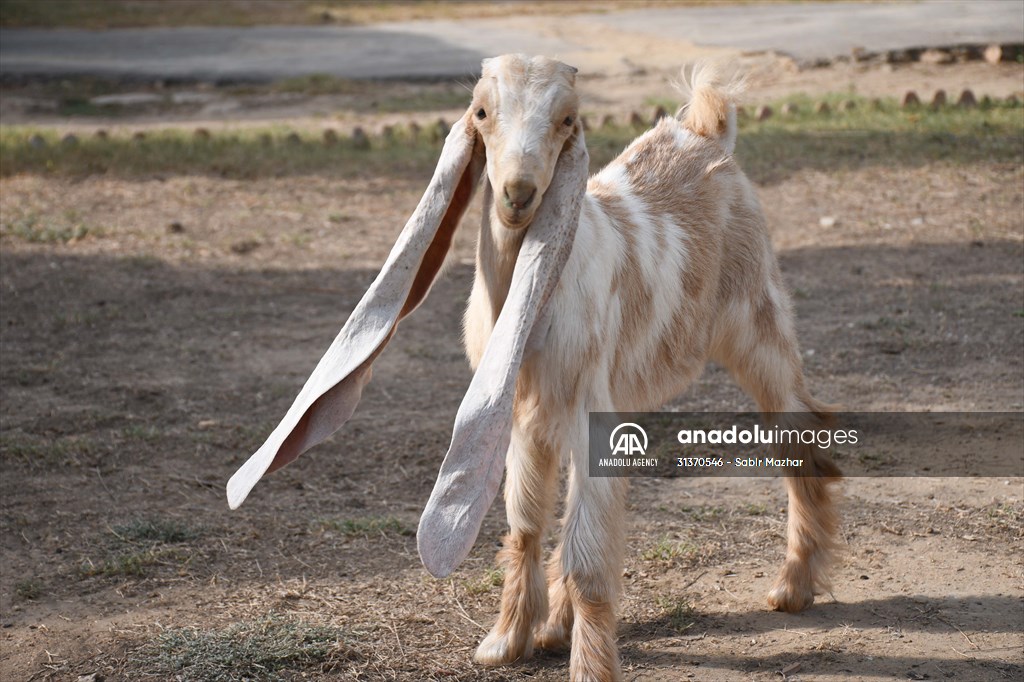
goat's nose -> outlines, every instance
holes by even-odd
[[[517,209],[526,209],[532,202],[536,193],[536,185],[528,179],[519,178],[504,184],[504,203],[508,208]]]

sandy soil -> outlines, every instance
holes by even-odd
[[[4,474],[0,480],[0,679],[72,679],[95,672],[113,679],[137,679],[153,666],[143,647],[166,628],[219,626],[272,611],[344,627],[352,650],[331,673],[338,679],[565,679],[566,657],[547,653],[520,665],[488,672],[471,664],[472,650],[496,615],[498,593],[490,569],[504,523],[500,501],[491,511],[471,557],[450,580],[432,580],[421,567],[409,532],[345,533],[323,520],[397,518],[402,529],[414,529],[449,438],[452,419],[470,376],[460,345],[460,318],[472,278],[473,229],[460,232],[453,269],[380,359],[360,409],[343,432],[260,485],[242,510],[228,513],[222,484],[279,420],[311,368],[368,285],[427,180],[406,175],[344,182],[310,176],[236,182],[212,177],[62,180],[26,175],[3,179],[0,205],[5,221],[28,215],[100,228],[69,244],[32,244],[8,237],[0,250],[0,387]],[[633,488],[619,638],[627,680],[868,680],[891,679],[1012,680],[1024,676],[1024,490],[1021,479],[854,479],[844,483],[844,553],[836,570],[833,593],[801,616],[768,612],[763,600],[784,549],[785,498],[778,481],[730,480],[639,480]],[[858,410],[1023,410],[1024,406],[1024,170],[1019,166],[893,163],[827,172],[807,167],[759,188],[796,306],[809,383],[818,397]],[[113,528],[139,516],[186,521],[199,536],[160,548],[138,572],[91,570],[122,550]],[[752,405],[720,369],[710,368],[674,409],[738,409]],[[904,88],[898,77],[816,72],[778,77],[813,92],[854,78],[864,93]],[[691,549],[671,559],[654,558],[649,550],[667,540]],[[934,81],[952,91],[975,76],[969,65],[955,79]],[[831,229],[818,226],[825,215],[839,219]]]

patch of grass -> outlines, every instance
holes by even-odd
[[[684,632],[695,624],[697,615],[691,604],[686,599],[668,596],[657,596],[656,605],[662,612],[668,626],[676,633]]]
[[[195,138],[191,130],[174,129],[150,132],[142,139],[114,136],[103,139],[88,137],[71,146],[61,144],[57,131],[24,127],[1,127],[0,132],[0,177],[29,173],[50,176],[82,177],[92,175],[131,177],[171,174],[203,174],[236,179],[314,174],[354,177],[370,174],[427,173],[436,162],[441,145],[424,134],[417,143],[399,136],[389,141],[374,139],[372,149],[363,149],[342,136],[336,145],[324,145],[319,135],[311,133],[292,135],[282,127],[213,135],[210,139]]]
[[[467,594],[477,596],[492,592],[495,588],[499,588],[503,585],[504,579],[504,569],[497,567],[487,568],[480,578],[473,580],[467,580],[463,582],[463,587]]]
[[[0,461],[5,463],[17,462],[34,467],[76,466],[81,464],[80,458],[95,455],[103,449],[98,443],[87,437],[76,436],[56,438],[17,433],[4,433],[0,438]]]
[[[71,117],[114,117],[125,113],[125,108],[118,105],[96,104],[86,97],[66,97],[60,99],[57,104],[57,115]]]
[[[85,558],[80,564],[78,570],[80,577],[94,577],[98,576],[111,577],[140,577],[145,575],[145,569],[157,563],[159,558],[158,553],[152,549],[140,551],[115,554],[96,563],[90,558]]]
[[[986,509],[986,516],[998,526],[1015,529],[1020,531],[1024,525],[1024,506],[1007,503],[1002,503]]]
[[[13,237],[31,243],[54,244],[65,244],[85,238],[91,232],[87,226],[78,221],[64,222],[56,222],[51,219],[44,220],[34,213],[30,213],[11,220],[0,220],[0,237]]]
[[[200,680],[212,682],[295,679],[309,675],[316,677],[330,672],[345,662],[363,660],[363,654],[347,641],[347,634],[341,628],[312,624],[296,618],[270,614],[262,618],[236,623],[220,629],[180,628],[166,631],[142,647],[133,657],[146,675],[186,681]]]
[[[766,505],[758,503],[749,503],[743,506],[743,512],[749,516],[763,516],[768,515],[769,511]]]
[[[103,556],[97,560],[87,556],[79,563],[78,574],[83,577],[141,577],[146,575],[148,568],[158,565],[180,565],[191,560],[191,554],[185,547],[169,547],[165,545],[180,545],[196,539],[201,535],[200,529],[186,522],[175,519],[159,517],[140,517],[113,526],[109,529],[112,536],[98,542],[98,547]]]
[[[175,519],[156,517],[148,517],[135,519],[123,524],[113,525],[112,530],[119,539],[125,542],[152,542],[168,544],[187,542],[200,537],[200,530],[186,522]]]
[[[866,98],[839,92],[814,99],[798,95],[784,100],[798,105],[798,113],[786,117],[778,113],[784,101],[771,103],[776,114],[762,123],[749,117],[740,124],[736,155],[742,168],[757,183],[779,182],[791,173],[807,168],[831,172],[837,169],[879,166],[918,166],[933,162],[1019,164],[1024,162],[1024,109],[1019,105],[1001,101],[970,109],[948,106],[935,111],[927,107],[908,110],[901,109],[895,99],[883,99],[877,108]],[[637,133],[632,127],[605,127],[587,133],[593,163],[602,165],[616,156]],[[833,112],[827,115],[813,114],[813,104],[818,98],[829,102]],[[838,103],[844,100],[855,102],[853,111],[837,111]],[[680,103],[659,100],[670,112]]]
[[[147,576],[150,568],[160,565],[182,568],[191,560],[191,554],[183,549],[177,548],[166,548],[155,545],[145,549],[112,552],[96,562],[90,557],[83,558],[78,567],[78,575],[83,578],[93,577],[138,578]]]
[[[123,437],[129,440],[147,442],[154,442],[160,439],[164,434],[156,427],[133,424],[123,428],[122,433]]]
[[[269,92],[296,94],[308,96],[335,95],[354,95],[351,107],[355,110],[392,113],[401,112],[421,112],[463,108],[468,105],[471,95],[464,87],[444,83],[400,88],[399,92],[375,82],[348,79],[326,74],[312,74],[282,79],[265,84],[248,84],[233,86],[227,90],[237,95],[247,95],[264,94]]]
[[[15,582],[15,594],[20,598],[26,600],[34,600],[42,595],[42,587],[40,583],[32,578]]]
[[[404,536],[410,536],[414,534],[414,530],[408,527],[395,517],[389,516],[385,517],[371,517],[339,520],[331,519],[320,519],[315,522],[317,527],[321,530],[339,531],[346,536],[355,537],[365,537],[392,534]]]
[[[375,111],[387,113],[418,112],[433,111],[461,108],[468,106],[470,98],[469,92],[460,88],[445,90],[435,89],[423,90],[415,94],[399,96],[393,95],[380,98],[371,108]]]
[[[684,543],[676,542],[666,537],[659,540],[654,546],[650,547],[642,552],[641,558],[646,561],[654,561],[671,563],[678,559],[683,559],[697,556],[698,550],[693,544],[682,542]]]
[[[725,513],[725,509],[719,507],[709,506],[705,506],[689,507],[685,506],[680,509],[681,513],[689,517],[693,520],[699,522],[705,522],[715,520],[721,518]]]
[[[361,93],[367,90],[368,84],[327,74],[310,74],[308,75],[286,78],[276,81],[269,87],[277,92],[313,95],[346,94]],[[231,89],[236,92],[243,93],[252,89],[259,90],[259,86],[250,86],[242,85]]]

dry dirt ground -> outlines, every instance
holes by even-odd
[[[101,227],[66,243],[31,243],[10,235],[0,245],[0,385],[3,470],[0,495],[0,680],[72,679],[95,672],[109,679],[173,679],[167,635],[189,626],[202,633],[267,617],[339,628],[341,642],[318,662],[294,661],[280,673],[287,679],[558,680],[568,675],[565,655],[543,653],[520,665],[488,671],[471,664],[472,651],[496,615],[500,576],[491,569],[504,521],[500,500],[488,516],[473,554],[450,580],[434,580],[419,566],[412,533],[449,439],[452,420],[470,376],[460,345],[460,318],[472,278],[473,229],[460,232],[450,272],[381,358],[356,416],[339,435],[260,484],[243,508],[229,513],[222,490],[227,478],[271,430],[371,280],[427,181],[419,172],[389,176],[259,178],[242,182],[210,176],[64,179],[22,174],[1,180],[3,214]],[[1024,490],[1021,479],[902,479],[852,479],[844,482],[844,545],[831,594],[800,616],[768,612],[763,599],[784,552],[785,499],[780,482],[760,479],[640,480],[633,486],[619,638],[626,680],[1015,680],[1024,677]],[[794,295],[809,382],[817,397],[858,410],[1023,410],[1024,397],[1024,168],[1017,164],[876,161],[828,170],[812,163],[758,184],[786,278]],[[745,409],[752,404],[713,366],[672,409]],[[816,72],[817,89],[831,89],[846,76]]]

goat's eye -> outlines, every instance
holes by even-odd
[[[482,120],[486,118],[487,114],[484,108],[479,108],[481,109],[478,109],[475,115],[478,120]]]
[[[574,119],[572,116],[568,116],[563,120],[563,124],[566,126],[570,126],[574,123]]]

